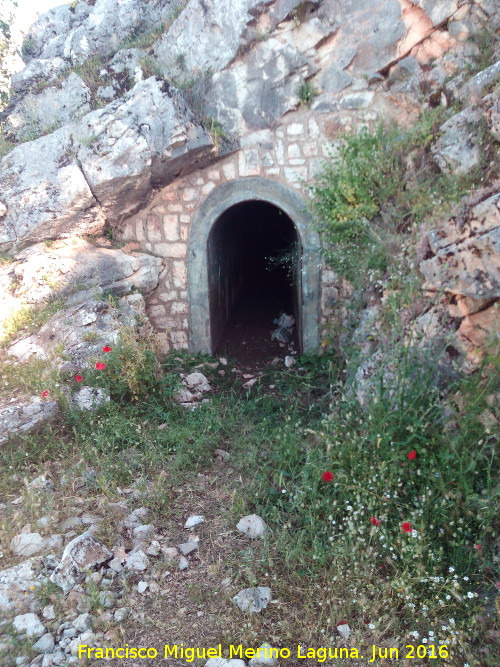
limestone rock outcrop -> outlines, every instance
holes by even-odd
[[[437,289],[441,289],[473,299],[494,299],[500,297],[500,268],[498,260],[500,249],[500,193],[495,193],[447,220],[440,226],[429,233],[430,247],[435,256],[422,262],[420,268],[428,283]]]
[[[421,262],[420,269],[427,282],[426,288],[446,294],[449,315],[460,321],[456,336],[456,343],[466,358],[466,369],[473,370],[482,361],[485,352],[495,341],[499,323],[498,302],[500,298],[500,194],[498,181],[494,186],[480,191],[465,201],[455,214],[428,235],[430,250],[433,256]]]
[[[209,136],[214,128],[234,146],[239,138],[257,129],[275,127],[283,116],[316,96],[313,108],[317,112],[344,110],[350,114],[377,106],[376,91],[382,89],[384,78],[402,60],[412,61],[408,81],[388,78],[388,85],[418,102],[422,85],[440,87],[447,74],[438,64],[431,72],[422,70],[432,56],[441,55],[458,41],[451,34],[463,35],[459,28],[471,7],[458,0],[444,0],[438,3],[386,0],[381,3],[327,0],[302,3],[295,0],[241,0],[235,2],[156,0],[145,5],[135,0],[98,0],[94,5],[58,6],[40,17],[29,31],[23,50],[27,67],[13,76],[14,95],[3,116],[8,135],[27,142],[16,147],[0,162],[0,209],[7,208],[0,218],[0,245],[14,246],[73,233],[96,233],[106,221],[117,227],[141,207],[156,189],[217,158],[218,140]]]
[[[7,441],[11,435],[26,433],[54,419],[59,413],[59,409],[57,401],[51,400],[43,400],[37,397],[24,400],[18,400],[11,403],[5,403],[0,406],[0,444]]]
[[[28,93],[13,109],[6,112],[5,132],[12,135],[19,141],[26,141],[41,135],[47,134],[62,126],[73,122],[90,111],[91,92],[79,75],[73,72],[58,86],[49,86],[38,93]]]
[[[190,121],[190,113],[178,92],[153,77],[140,83],[122,98],[84,116],[79,123],[66,126],[46,136],[18,146],[0,162],[0,179],[5,185],[1,198],[7,209],[0,221],[0,244],[55,238],[68,233],[94,233],[103,227],[103,213],[111,221],[118,222],[134,212],[145,200],[154,186],[167,182],[194,161],[212,150],[213,143],[206,130]]]

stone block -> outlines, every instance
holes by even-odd
[[[224,176],[226,180],[232,180],[236,178],[236,169],[235,164],[231,161],[226,164],[222,165],[222,169]]]
[[[166,313],[165,307],[162,305],[157,305],[149,308],[149,315],[153,318],[161,317],[165,315]]]
[[[144,241],[146,240],[146,236],[144,226],[144,222],[141,218],[141,220],[137,220],[135,226],[135,235],[138,241]]]
[[[173,283],[175,287],[180,288],[185,288],[187,285],[187,268],[185,262],[181,261],[173,261]]]
[[[260,167],[258,151],[255,149],[251,149],[240,152],[239,157],[239,173],[240,177],[247,176],[256,176],[260,174]]]
[[[308,142],[303,145],[303,152],[304,156],[309,158],[317,156],[318,152],[318,146],[317,142]]]
[[[162,257],[181,258],[185,257],[187,253],[187,245],[184,243],[177,242],[179,243],[160,243],[155,245],[155,253]]]
[[[146,221],[146,225],[147,237],[149,241],[154,243],[162,241],[162,233],[160,220],[157,215],[148,214]]]
[[[172,189],[170,190],[164,190],[162,193],[162,199],[165,201],[178,201],[179,199],[179,195],[177,189]]]
[[[182,194],[182,197],[183,201],[188,202],[196,201],[199,197],[199,192],[197,188],[185,188]]]
[[[163,227],[166,241],[179,241],[179,236],[178,215],[167,215],[163,217]]]
[[[290,136],[300,136],[304,135],[304,125],[301,123],[291,123],[287,128],[287,135]]]
[[[201,190],[202,195],[206,196],[207,195],[214,189],[216,188],[216,187],[215,183],[211,182],[209,182],[202,187]]]
[[[178,301],[179,302],[174,302],[171,307],[171,313],[174,314],[182,314],[187,313],[188,308],[187,307],[187,303]]]
[[[186,349],[188,346],[188,337],[186,331],[173,331],[171,334],[172,345],[174,349]]]

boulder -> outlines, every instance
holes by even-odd
[[[440,128],[441,136],[431,147],[435,159],[442,171],[454,174],[465,174],[479,164],[481,156],[480,135],[480,121],[483,116],[481,109],[469,107],[448,119]]]
[[[60,352],[61,345],[63,349],[62,354],[71,357],[64,365],[64,370],[76,373],[89,366],[89,361],[102,354],[102,346],[118,344],[120,337],[120,330],[123,326],[135,329],[138,325],[135,315],[138,311],[130,307],[127,301],[127,296],[118,302],[118,308],[112,308],[108,302],[93,299],[69,308],[64,308],[53,316],[35,333],[26,338],[22,338],[8,348],[8,355],[24,363],[32,358],[47,359]],[[138,295],[143,305],[143,297]]]
[[[233,597],[233,600],[240,610],[246,612],[258,613],[267,607],[272,598],[271,589],[268,587],[256,587],[241,590],[237,595]]]
[[[195,158],[211,151],[213,143],[206,130],[190,122],[188,110],[179,93],[172,92],[168,86],[153,77],[138,84],[122,98],[84,117],[80,125],[85,136],[96,137],[95,143],[89,146],[81,146],[78,153],[84,175],[110,221],[117,222],[132,214],[143,204],[153,185],[164,185]]]
[[[480,101],[490,87],[500,80],[500,61],[497,62],[473,76],[459,89],[458,96],[463,102],[472,103],[476,103]]]
[[[0,180],[3,186],[1,195],[3,200],[7,205],[7,213],[0,219],[0,244],[12,244],[26,240],[34,241],[46,238],[54,238],[70,230],[76,235],[101,230],[103,221],[96,218],[96,214],[90,211],[97,202],[77,162],[72,129],[68,126],[33,141],[17,146],[0,161]]]
[[[113,553],[104,545],[93,537],[90,532],[86,532],[70,541],[64,550],[61,560],[50,577],[50,581],[61,587],[66,594],[76,585],[84,580],[86,572],[99,566],[107,562],[113,558]]]
[[[160,272],[163,266],[162,259],[143,253],[128,254],[118,249],[100,248],[82,239],[73,238],[67,241],[60,241],[53,245],[36,244],[16,255],[16,260],[11,269],[14,273],[16,284],[10,288],[14,295],[30,303],[43,303],[56,292],[59,297],[71,296],[71,302],[75,305],[96,296],[95,290],[112,292],[116,294],[125,294],[134,289],[147,294],[157,286]],[[77,294],[82,295],[81,299],[76,298]]]
[[[102,388],[90,387],[83,387],[73,394],[72,400],[76,407],[81,410],[91,411],[96,409],[103,404],[110,401],[110,395],[108,390]]]
[[[41,584],[46,582],[46,578],[37,570],[37,559],[33,558],[23,562],[18,565],[0,571],[0,610],[11,608],[17,601],[27,599],[26,593]]]
[[[236,526],[237,530],[244,534],[246,536],[252,539],[263,537],[267,532],[267,526],[261,517],[255,514],[242,517]]]
[[[46,540],[38,533],[22,533],[13,537],[10,543],[10,549],[14,555],[28,557],[38,553],[43,550],[46,544]]]
[[[30,401],[17,402],[0,405],[0,443],[4,443],[10,438],[16,435],[26,433],[56,418],[59,413],[59,409],[57,401],[47,400],[42,400],[34,396]]]
[[[192,116],[179,92],[153,77],[139,83],[123,97],[98,110],[86,114],[79,123],[67,126],[48,135],[16,147],[0,161],[0,180],[6,184],[1,198],[8,210],[0,219],[0,244],[17,244],[67,235],[96,233],[102,231],[103,211],[110,222],[119,222],[140,208],[153,187],[164,185],[185,170],[193,169],[195,160],[211,155],[214,143],[205,129],[191,121]]]
[[[14,631],[19,634],[24,635],[29,638],[37,638],[44,634],[45,630],[45,626],[41,622],[37,615],[33,613],[28,613],[23,615],[19,615],[14,618],[12,623]]]

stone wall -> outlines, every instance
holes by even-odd
[[[188,295],[188,270],[187,253],[192,222],[199,208],[210,193],[223,184],[251,177],[258,177],[279,182],[306,199],[306,184],[310,183],[321,162],[335,147],[335,138],[346,131],[376,122],[381,105],[387,118],[388,104],[381,98],[378,113],[373,93],[367,98],[361,92],[353,102],[354,108],[321,114],[303,109],[288,115],[286,122],[274,130],[262,130],[246,136],[241,141],[241,148],[211,165],[158,191],[148,206],[127,220],[115,234],[119,240],[137,243],[137,248],[163,258],[165,266],[158,286],[148,299],[148,314],[157,331],[161,346],[164,350],[189,348],[190,305]],[[325,287],[321,300],[321,322],[325,322],[333,306],[335,290],[332,271],[323,271],[322,282]]]

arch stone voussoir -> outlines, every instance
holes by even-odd
[[[209,300],[208,255],[207,250],[209,234],[213,226],[223,213],[236,204],[252,201],[263,201],[274,205],[281,209],[292,221],[299,237],[302,253],[301,259],[300,312],[302,337],[301,344],[302,352],[312,352],[318,349],[319,342],[320,286],[321,265],[320,242],[317,232],[313,229],[311,217],[303,201],[298,194],[279,182],[256,177],[248,177],[243,179],[227,182],[211,192],[200,206],[193,220],[189,236],[188,257],[188,294],[190,315],[189,330],[190,334],[189,347],[192,352],[212,353]]]

